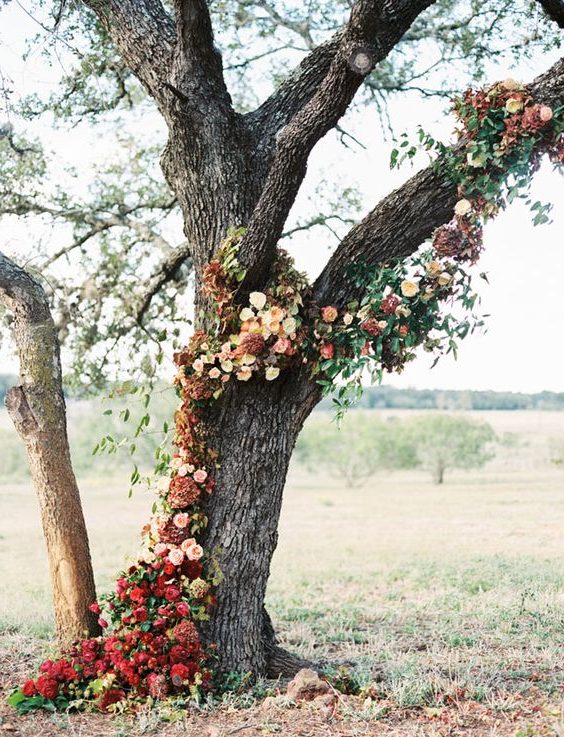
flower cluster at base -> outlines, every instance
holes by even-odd
[[[160,504],[155,505],[153,519],[143,528],[143,545],[137,561],[117,579],[115,593],[101,598],[103,609],[97,602],[91,606],[103,628],[108,628],[108,635],[76,643],[60,660],[43,662],[38,678],[27,682],[10,696],[9,702],[21,712],[37,708],[57,709],[80,708],[93,705],[102,710],[122,711],[149,698],[162,699],[171,696],[197,697],[211,687],[213,648],[204,648],[197,624],[208,619],[215,600],[213,589],[222,577],[212,556],[206,555],[196,539],[208,523],[200,501],[213,490],[213,453],[207,450],[201,425],[202,399],[198,392],[189,393],[189,386],[178,384],[182,402],[176,414],[176,451],[171,458],[166,472],[157,483]]]

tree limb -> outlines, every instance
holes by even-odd
[[[557,23],[560,28],[564,28],[564,0],[538,0],[539,3],[550,18]]]
[[[368,269],[394,258],[404,258],[415,252],[426,239],[431,236],[433,230],[451,219],[457,198],[456,187],[439,161],[439,166],[431,166],[421,171],[408,180],[404,185],[387,196],[359,223],[349,231],[314,284],[314,298],[321,304],[334,304],[342,306],[359,295],[356,287],[347,276],[347,268],[352,263],[362,263]],[[534,80],[530,87],[535,99],[555,107],[564,104],[564,57],[544,74]]]
[[[313,96],[293,116],[289,123],[278,133],[273,163],[243,239],[239,253],[240,261],[247,271],[247,276],[243,284],[243,291],[259,286],[266,276],[274,256],[276,244],[282,233],[283,226],[305,175],[308,157],[315,144],[336,125],[347,109],[365,77],[390,51],[415,19],[434,0],[417,0],[413,2],[388,2],[384,0],[357,0],[352,9],[349,21],[339,38],[332,62]]]
[[[167,79],[170,72],[176,38],[174,23],[159,0],[83,0],[84,4],[96,14],[109,34],[127,65],[161,107],[163,99],[163,80]]]

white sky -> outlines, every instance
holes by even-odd
[[[487,334],[468,337],[462,344],[458,361],[444,357],[432,371],[429,358],[425,353],[401,375],[386,378],[385,384],[423,388],[463,389],[487,389],[528,392],[545,390],[564,391],[564,349],[562,343],[564,319],[564,210],[562,177],[546,165],[536,177],[533,198],[554,203],[553,224],[534,228],[525,205],[514,204],[485,230],[486,250],[478,269],[487,272],[490,284],[481,286],[484,313],[489,313]],[[382,141],[378,116],[374,109],[364,109],[362,113],[349,116],[345,126],[361,139],[369,150],[347,150],[338,145],[334,136],[326,136],[313,153],[306,182],[295,208],[295,214],[305,211],[305,202],[321,178],[344,186],[358,185],[366,211],[374,206],[380,198],[414,173],[407,164],[398,172],[390,172],[388,164],[392,141]],[[28,3],[11,2],[0,14],[0,68],[11,76],[18,92],[47,91],[61,72],[56,61],[50,70],[37,47],[24,63],[21,58],[24,39],[32,37],[39,29],[21,8]],[[396,131],[411,130],[419,123],[439,137],[447,139],[453,122],[444,115],[444,102],[407,97],[392,103],[390,112]],[[61,135],[43,129],[44,136],[68,162],[85,167],[97,160],[112,155],[105,142],[91,136],[83,129]],[[291,248],[299,267],[307,270],[312,276],[320,270],[328,255],[327,240],[318,231],[315,238],[305,238]],[[514,68],[504,67],[491,69],[491,80],[512,76],[527,81],[552,64],[558,55],[550,54]],[[2,227],[0,247],[29,256],[29,234],[16,224]],[[0,372],[14,370],[12,359],[0,355]],[[155,125],[153,118],[145,124]]]

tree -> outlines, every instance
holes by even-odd
[[[495,24],[515,20],[509,3],[497,14],[498,3],[472,3],[472,15],[493,22],[488,36],[468,36],[469,20],[451,0],[435,3],[430,0],[357,0],[350,10],[346,2],[328,14],[328,6],[298,27],[291,11],[283,18],[274,7],[263,3],[226,5],[228,17],[241,37],[237,53],[244,53],[246,25],[270,23],[290,34],[296,26],[307,52],[295,69],[285,77],[266,100],[246,113],[235,104],[227,86],[222,59],[215,45],[209,6],[204,0],[173,0],[171,14],[159,0],[86,0],[77,10],[80,18],[88,7],[88,33],[101,28],[105,61],[112,48],[111,62],[103,70],[120,83],[135,75],[167,124],[168,138],[160,163],[182,217],[186,244],[180,263],[190,254],[196,285],[196,313],[199,329],[218,335],[218,327],[201,288],[207,268],[232,228],[246,228],[238,238],[238,272],[242,277],[233,300],[242,308],[252,296],[269,288],[287,218],[304,178],[310,153],[321,138],[337,127],[365,82],[367,89],[405,88],[416,82],[409,73],[392,76],[388,55],[409,42],[416,58],[417,44],[432,36],[443,49],[472,50],[474,57],[487,56],[483,43],[494,38],[489,49],[497,53]],[[276,381],[230,381],[217,403],[202,416],[207,441],[220,458],[213,492],[204,503],[209,524],[201,536],[205,550],[222,550],[221,565],[224,578],[218,590],[218,602],[204,635],[217,645],[221,671],[292,672],[301,664],[277,646],[272,624],[263,606],[271,558],[275,548],[282,493],[290,456],[302,424],[321,397],[322,387],[307,364],[289,365]],[[381,202],[344,236],[315,283],[308,289],[307,306],[334,306],[340,310],[364,298],[366,283],[350,276],[349,265],[356,262],[368,274],[387,262],[412,255],[434,230],[450,220],[460,194],[444,160],[417,174]],[[560,62],[531,84],[531,94],[544,105],[556,108],[564,102],[564,64]],[[148,302],[178,275],[177,262],[160,269],[157,282],[139,272],[134,291],[136,305]],[[560,26],[564,25],[561,3],[543,2]],[[139,327],[139,310],[134,309],[130,324]],[[115,280],[116,291],[123,293],[119,275]],[[521,7],[516,13],[524,19],[528,15]],[[388,356],[386,367],[393,369],[392,356]],[[321,370],[327,372],[331,365],[321,363]],[[268,55],[268,47],[256,51]]]
[[[25,443],[31,475],[39,501],[50,569],[57,633],[60,645],[67,646],[86,635],[97,635],[101,630],[89,607],[96,598],[87,534],[78,489],[72,467],[67,435],[65,402],[63,393],[59,346],[46,295],[41,285],[13,262],[0,253],[0,303],[9,309],[13,317],[12,330],[19,354],[21,385],[10,388],[5,395],[5,404],[19,434]]]
[[[435,483],[442,484],[444,480],[444,474],[447,469],[455,468],[468,469],[481,467],[495,455],[491,448],[496,438],[494,431],[488,423],[469,419],[459,414],[429,414],[415,418],[410,424],[411,437],[420,465],[431,472]]]
[[[296,448],[296,458],[315,474],[329,472],[343,479],[347,487],[352,488],[360,486],[377,471],[414,467],[417,463],[417,457],[410,437],[406,434],[403,423],[393,418],[383,421],[374,414],[357,411],[346,417],[342,426],[329,422],[326,416],[316,417],[308,422],[299,437]]]

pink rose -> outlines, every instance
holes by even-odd
[[[332,323],[337,317],[338,313],[337,309],[333,306],[324,306],[321,310],[322,319],[326,322]]]
[[[155,555],[160,556],[164,555],[167,551],[169,547],[165,544],[161,542],[160,542],[156,544],[154,549]]]
[[[201,373],[204,369],[204,363],[201,359],[197,359],[193,362],[192,366],[194,370],[198,373]]]
[[[194,480],[198,483],[204,483],[206,480],[208,475],[206,471],[202,469],[198,469],[194,474]]]
[[[179,513],[174,516],[173,522],[175,526],[181,529],[185,528],[188,524],[190,520],[189,514],[185,513]]]
[[[275,353],[283,354],[284,353],[291,348],[291,341],[287,338],[279,338],[273,346],[272,349]]]
[[[544,122],[547,122],[551,120],[553,116],[553,112],[551,108],[548,106],[544,105],[540,107],[539,114],[540,119]]]
[[[220,370],[216,367],[213,367],[209,372],[209,376],[211,379],[215,379],[219,378],[221,374]]]
[[[193,561],[197,561],[203,556],[203,551],[202,547],[198,544],[192,544],[186,551],[186,556],[189,560]]]
[[[168,559],[172,565],[177,566],[181,565],[184,559],[184,552],[179,548],[175,548],[170,551],[168,555]]]
[[[193,538],[188,538],[190,539],[185,539],[181,544],[181,551],[182,549],[185,553],[186,552],[188,548],[189,548],[196,544],[196,540]]]
[[[179,476],[186,476],[189,472],[189,468],[188,464],[183,464],[178,468],[177,472]]]

